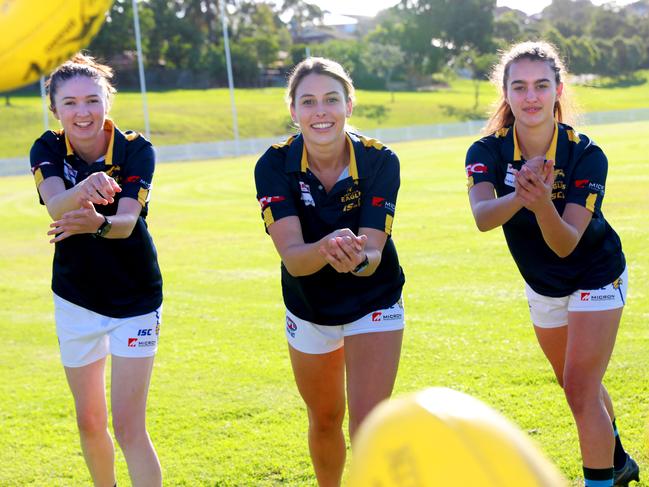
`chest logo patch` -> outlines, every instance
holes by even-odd
[[[511,187],[514,187],[514,168],[512,164],[508,163],[507,167],[507,171],[504,180],[504,184]]]
[[[310,186],[306,183],[300,181],[299,184],[300,185],[301,199],[304,202],[305,206],[314,206],[315,208],[315,202],[311,194],[310,190]]]

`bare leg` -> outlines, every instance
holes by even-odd
[[[612,353],[623,308],[611,310],[594,312],[569,312],[568,337],[564,370],[564,391],[576,422],[579,435],[581,451],[584,465],[590,468],[612,468],[613,462],[614,438],[610,415],[607,411],[602,392],[602,380]]]
[[[318,482],[321,487],[339,486],[344,468],[346,452],[342,426],[345,410],[344,377],[344,348],[325,354],[306,354],[288,346],[294,374],[298,389],[307,407],[309,423],[308,441],[311,457]]]
[[[403,334],[403,329],[398,331],[369,333],[345,337],[345,358],[347,370],[347,389],[349,408],[349,427],[352,440],[358,427],[375,406],[381,401],[390,397],[395,381],[398,368]]]
[[[104,370],[106,357],[83,367],[64,367],[68,383],[74,397],[77,421],[83,454],[95,487],[112,487],[115,483],[114,460],[114,447],[112,439],[108,431],[108,416],[106,398]]]
[[[112,373],[111,396],[113,424],[117,440],[124,454],[127,464],[133,487],[160,487],[162,483],[161,467],[155,450],[146,429],[146,404],[154,357],[142,358],[126,358],[112,355]]]

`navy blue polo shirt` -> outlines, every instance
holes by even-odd
[[[542,295],[553,297],[566,296],[579,289],[596,289],[613,282],[623,271],[626,264],[619,237],[603,216],[601,207],[604,196],[608,165],[607,159],[601,148],[585,135],[578,133],[568,125],[557,123],[552,142],[545,159],[555,161],[552,200],[559,214],[563,214],[566,204],[572,203],[585,207],[593,213],[591,221],[573,252],[565,258],[558,257],[545,242],[534,214],[525,208],[518,211],[502,228],[510,251],[523,277],[533,290]],[[519,170],[525,162],[518,144],[515,125],[500,130],[474,143],[468,150],[465,163],[469,187],[482,182],[489,182],[494,186],[497,196],[502,197],[515,191],[513,170]]]
[[[350,149],[350,163],[347,171],[328,193],[314,174],[309,170],[306,149],[301,135],[292,137],[282,144],[273,145],[258,161],[255,170],[257,197],[262,209],[262,216],[266,229],[275,221],[288,216],[298,216],[305,243],[314,243],[337,229],[348,228],[356,234],[361,226],[384,231],[388,236],[382,255],[382,261],[372,276],[358,277],[350,273],[338,273],[329,264],[312,275],[296,277],[290,275],[282,263],[281,268],[282,291],[286,307],[294,314],[302,319],[321,325],[340,325],[352,322],[373,311],[394,305],[400,297],[405,279],[394,244],[390,238],[400,180],[398,157],[380,142],[347,132],[347,139]]]
[[[78,157],[63,130],[46,132],[33,144],[30,155],[31,165],[37,188],[45,178],[56,176],[64,181],[66,190],[72,188],[93,173],[102,171],[115,179],[123,191],[116,194],[114,203],[107,205],[95,205],[96,211],[109,217],[116,214],[119,200],[126,197],[138,200],[142,205],[141,213],[131,235],[123,239],[96,238],[89,234],[74,235],[56,243],[53,262],[52,290],[59,296],[71,302],[102,315],[119,318],[141,315],[156,310],[162,302],[162,279],[157,260],[157,252],[147,228],[146,217],[148,210],[148,202],[155,162],[155,154],[150,142],[138,134],[131,132],[123,133],[108,119],[104,128],[112,133],[106,155],[102,160],[89,164]]]

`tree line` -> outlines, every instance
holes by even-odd
[[[203,88],[227,85],[227,79],[222,27],[221,8],[226,10],[235,84],[241,88],[280,83],[287,71],[307,53],[335,58],[348,69],[358,87],[371,89],[412,88],[428,85],[448,73],[460,71],[477,80],[485,77],[499,50],[513,42],[531,39],[545,39],[555,44],[566,59],[570,71],[575,74],[591,74],[629,80],[638,69],[649,68],[649,0],[642,0],[625,7],[610,5],[595,6],[588,0],[554,0],[541,14],[529,17],[519,11],[496,7],[496,0],[405,0],[372,18],[360,19],[355,32],[342,38],[323,23],[324,11],[302,0],[285,0],[274,3],[246,0],[140,0],[138,9],[148,86],[162,88]],[[99,33],[88,48],[91,53],[113,64],[120,74],[120,86],[137,85],[132,0],[115,0]],[[313,32],[330,39],[323,42],[307,41]]]

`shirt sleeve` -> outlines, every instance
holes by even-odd
[[[492,153],[487,147],[485,141],[481,140],[471,145],[467,152],[465,162],[465,169],[468,180],[467,185],[469,190],[476,184],[483,182],[489,182],[496,186],[496,162]]]
[[[280,219],[285,217],[298,215],[294,199],[291,192],[289,176],[284,169],[285,167],[283,154],[276,149],[271,148],[260,158],[256,165],[254,174],[256,187],[256,196],[261,208],[261,215],[265,226],[266,232],[271,224]]]
[[[393,220],[395,213],[397,196],[400,185],[400,163],[396,154],[388,149],[384,149],[381,156],[377,161],[377,170],[367,182],[367,187],[362,188],[360,220],[359,227],[373,228],[382,231],[391,236]]]
[[[586,150],[584,154],[577,163],[571,180],[568,185],[566,196],[566,203],[574,203],[584,207],[594,213],[600,214],[605,191],[605,185],[607,176],[608,162],[606,157],[602,150],[598,147],[594,147]]]
[[[135,139],[127,143],[134,145],[133,152],[129,151],[127,157],[127,164],[123,165],[121,176],[121,193],[118,194],[120,198],[126,197],[136,199],[145,209],[149,201],[153,175],[155,166],[155,152],[151,144],[147,141]]]
[[[37,190],[41,183],[49,177],[57,176],[61,178],[65,183],[63,157],[55,152],[42,137],[35,141],[30,151],[30,159],[31,169]],[[44,203],[39,192],[39,199],[41,204],[45,204]]]

